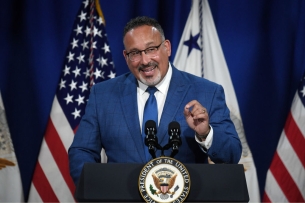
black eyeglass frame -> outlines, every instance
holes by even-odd
[[[165,42],[165,40],[163,41],[158,45],[156,46],[152,46],[147,48],[143,50],[137,50],[131,51],[127,53],[126,52],[126,56],[127,56],[129,60],[134,61],[139,61],[137,60],[131,60],[130,56],[129,56],[130,54],[135,52],[139,52],[140,54],[139,56],[143,55],[142,54],[143,51],[146,55],[148,53],[146,52],[150,49],[156,49],[156,51],[158,51],[160,46],[164,43],[162,42]]]

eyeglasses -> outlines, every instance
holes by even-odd
[[[128,53],[126,53],[126,54],[131,61],[136,62],[141,60],[141,55],[143,51],[148,57],[155,57],[159,48],[164,41],[163,41],[157,46],[155,46],[149,47],[144,50],[138,50],[132,51]]]

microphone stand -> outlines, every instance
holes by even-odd
[[[174,121],[169,124],[169,129],[168,131],[169,135],[169,139],[168,144],[162,147],[160,145],[158,142],[158,138],[156,135],[157,131],[156,130],[156,125],[154,121],[150,120],[146,122],[145,127],[145,132],[146,136],[145,141],[145,145],[148,146],[148,150],[154,160],[156,157],[156,153],[155,155],[156,149],[162,150],[161,151],[161,156],[165,157],[164,150],[167,150],[172,147],[172,151],[170,157],[173,158],[179,151],[179,147],[181,144],[180,130],[180,126],[179,123]]]

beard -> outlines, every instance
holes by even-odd
[[[139,73],[139,78],[142,83],[148,86],[154,86],[158,84],[161,80],[161,74],[160,70],[158,66],[158,63],[154,62],[150,62],[146,65],[140,65],[138,68]],[[146,77],[141,74],[141,71],[145,72],[145,69],[149,69],[150,68],[156,72],[157,74],[156,76],[155,74],[152,76],[146,76]]]

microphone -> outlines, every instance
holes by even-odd
[[[178,122],[174,121],[173,121],[169,124],[168,128],[169,140],[169,144],[172,148],[172,150],[171,157],[173,158],[179,151],[179,147],[182,143],[180,135],[181,133],[180,128],[180,124]]]
[[[156,125],[155,121],[151,120],[148,120],[145,124],[145,135],[146,133],[145,141],[145,145],[148,146],[149,153],[151,154],[153,158],[156,158],[155,151],[156,146],[158,148],[159,148],[158,143],[158,139],[156,135],[157,131]]]

